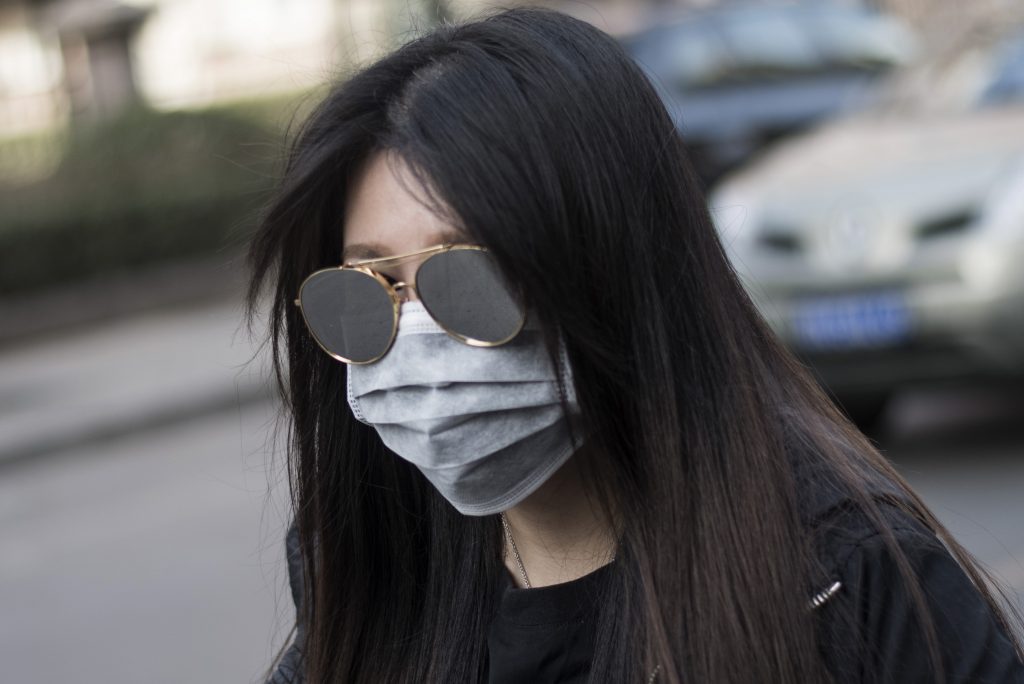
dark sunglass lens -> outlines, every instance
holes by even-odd
[[[424,306],[440,325],[456,335],[476,341],[495,344],[507,341],[517,334],[524,321],[524,310],[511,293],[494,260],[487,252],[476,249],[454,249],[431,256],[419,268],[416,278],[416,290]]]
[[[334,354],[352,362],[361,363],[372,360],[385,352],[395,332],[395,320],[393,302],[386,288],[372,276],[356,270],[340,269],[323,271],[310,277],[301,288],[300,299],[302,310],[310,330],[322,346]]]

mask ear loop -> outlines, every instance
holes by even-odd
[[[550,358],[555,370],[556,383],[560,406],[566,418],[571,441],[577,448],[583,444],[583,437],[580,433],[581,426],[578,419],[581,414],[574,382],[572,368],[569,358],[567,346],[563,332],[559,329],[553,342],[545,332],[546,344]]]
[[[352,383],[352,373],[353,365],[346,363],[346,391],[348,404],[356,419],[365,424],[370,425],[369,421],[365,417],[360,409],[357,401],[355,400]]]
[[[579,419],[582,414],[578,401],[572,369],[564,336],[559,333],[558,344],[558,352],[560,363],[557,374],[560,399],[566,416],[571,440],[577,448],[583,445],[582,425]]]

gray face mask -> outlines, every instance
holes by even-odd
[[[560,356],[570,414],[566,416],[559,402],[557,380],[539,329],[528,324],[513,341],[494,348],[473,347],[452,338],[433,321],[419,302],[402,303],[398,333],[388,353],[374,364],[348,366],[348,402],[358,420],[374,427],[387,447],[415,465],[454,507],[465,515],[490,515],[517,505],[550,477],[580,445],[570,439],[569,422],[579,415],[564,348]]]

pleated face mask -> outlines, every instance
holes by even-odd
[[[472,347],[449,336],[428,314],[419,302],[402,303],[399,327],[392,348],[374,364],[348,365],[347,398],[356,419],[374,427],[386,446],[402,458],[414,464],[456,509],[466,515],[490,515],[513,507],[542,485],[581,445],[570,437],[569,423],[580,414],[564,347],[559,354],[570,413],[566,415],[560,403],[556,373],[544,344],[541,329],[527,324],[514,340],[497,347]]]

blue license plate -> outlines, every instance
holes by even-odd
[[[904,298],[900,292],[877,292],[817,297],[799,300],[794,307],[793,329],[797,342],[804,347],[820,349],[849,349],[888,346],[904,341],[909,337],[911,326],[910,315]]]

